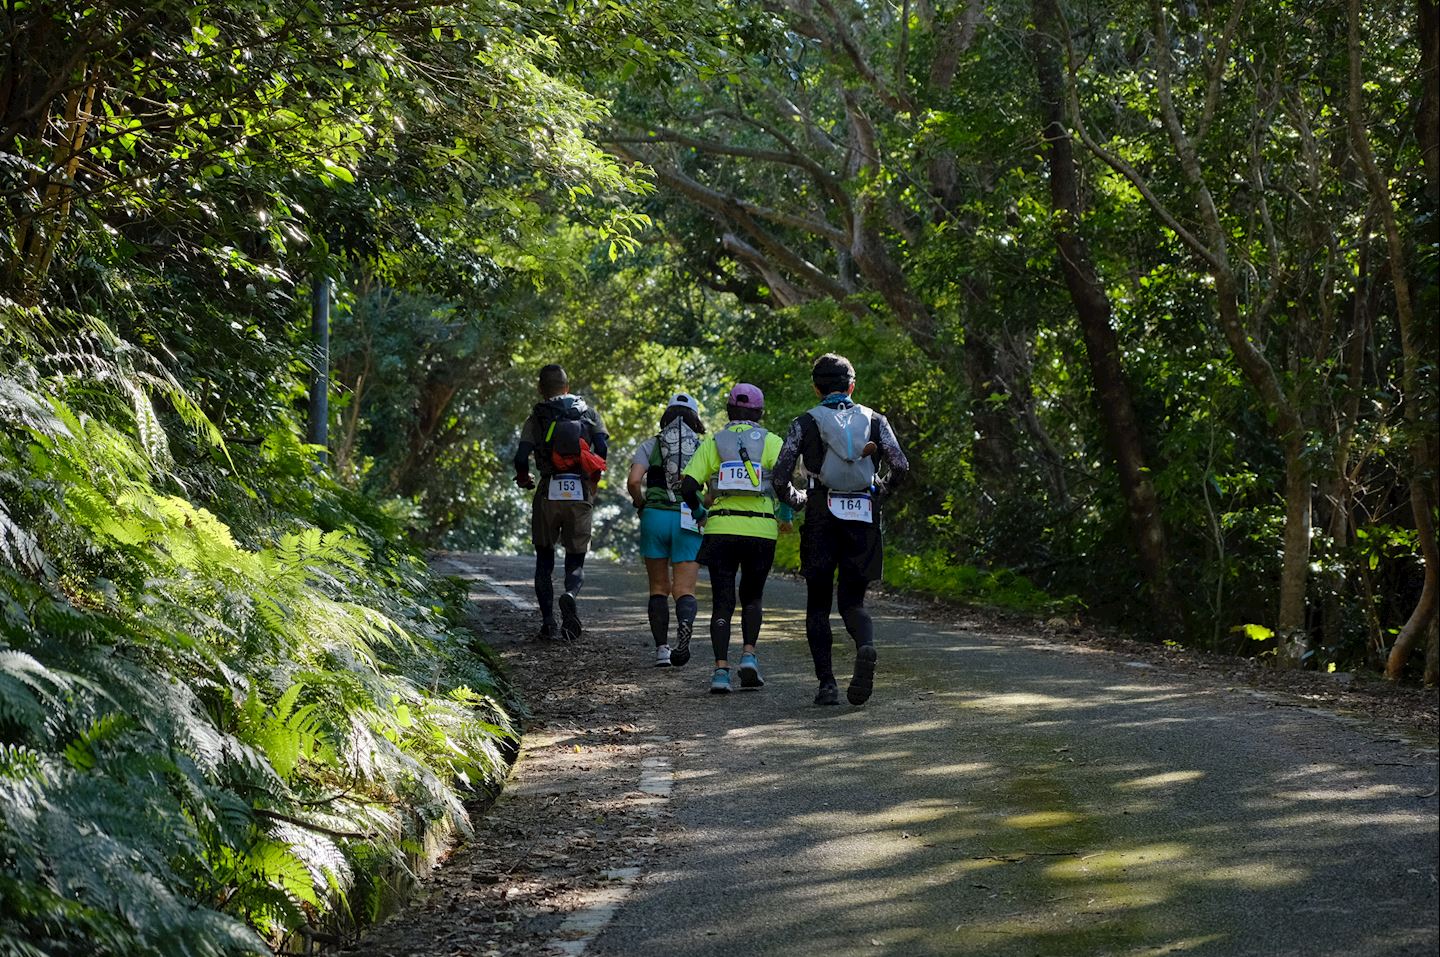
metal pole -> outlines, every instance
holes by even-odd
[[[313,285],[311,330],[313,351],[313,372],[309,395],[308,442],[324,447],[328,445],[329,328],[331,280],[327,275],[316,275]],[[327,453],[323,451],[319,454],[322,465],[327,461]]]

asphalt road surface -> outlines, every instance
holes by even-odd
[[[1437,954],[1437,742],[1394,735],[1353,718],[1301,708],[1089,649],[894,600],[873,603],[880,660],[875,696],[859,709],[843,702],[852,646],[835,617],[840,707],[813,706],[815,684],[803,633],[803,586],[784,577],[770,581],[760,655],[766,687],[724,696],[709,695],[708,591],[703,587],[693,660],[683,669],[652,669],[642,571],[591,561],[580,605],[588,632],[577,653],[634,659],[636,682],[652,690],[675,773],[668,854],[643,878],[585,953],[607,957],[722,955],[1271,955],[1366,957]],[[531,560],[486,557],[492,578],[529,599]]]

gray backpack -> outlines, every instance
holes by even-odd
[[[716,433],[714,439],[722,470],[714,481],[715,488],[723,495],[756,496],[773,495],[773,490],[762,465],[767,431],[757,425],[743,431],[735,431],[728,426]],[[726,470],[726,463],[740,463],[749,467],[736,469],[733,475]]]
[[[825,451],[818,479],[829,490],[839,492],[861,492],[869,490],[875,477],[875,467],[872,457],[861,454],[869,441],[873,415],[872,410],[858,404],[845,408],[833,408],[822,405],[811,409],[808,413],[817,424]]]

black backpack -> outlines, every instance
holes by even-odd
[[[566,407],[547,401],[535,405],[533,411],[539,430],[537,457],[542,475],[557,473],[578,471],[582,437],[590,446],[594,445],[589,422],[583,418],[584,407],[577,404]]]

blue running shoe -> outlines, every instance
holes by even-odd
[[[760,673],[757,656],[752,653],[742,654],[739,666],[739,675],[741,688],[758,688],[763,686],[765,682]]]
[[[715,694],[726,694],[730,693],[732,689],[729,670],[725,668],[716,668],[713,673],[710,684],[710,693]]]

